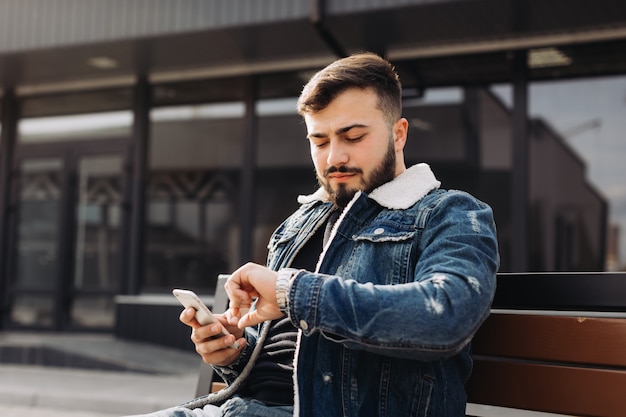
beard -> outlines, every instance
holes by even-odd
[[[331,201],[340,209],[344,209],[358,191],[369,193],[378,187],[394,179],[395,175],[396,158],[393,140],[390,140],[388,148],[386,153],[380,164],[373,170],[368,178],[364,178],[362,169],[356,167],[340,166],[332,166],[325,170],[323,178],[318,177],[318,182],[328,193]],[[328,175],[335,172],[361,174],[360,185],[356,188],[349,188],[346,184],[340,183],[336,189],[333,189],[329,181],[324,180]]]

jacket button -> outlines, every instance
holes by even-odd
[[[378,228],[374,230],[374,234],[376,235],[380,235],[384,233],[384,228]]]
[[[308,323],[304,320],[300,320],[299,324],[302,329],[303,330],[307,330],[308,328]]]

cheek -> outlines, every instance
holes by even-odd
[[[311,158],[314,165],[315,169],[319,176],[324,171],[325,167],[325,163],[326,159],[323,153],[323,152],[316,148],[312,147],[311,148]]]

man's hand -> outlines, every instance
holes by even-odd
[[[257,324],[265,321],[279,318],[284,315],[279,309],[276,298],[276,282],[278,273],[258,264],[248,263],[232,273],[225,285],[230,301],[230,307],[233,317],[230,322],[232,325],[236,325],[240,328]],[[241,309],[249,308],[252,303],[254,298],[258,298],[255,309],[240,317],[241,313]]]
[[[202,327],[195,318],[195,310],[192,308],[186,308],[181,314],[179,318],[181,322],[192,328],[191,339],[195,346],[197,352],[207,364],[221,366],[225,366],[235,361],[246,344],[246,340],[243,336],[243,331],[237,327],[227,324],[230,317],[229,311],[224,314],[215,314],[215,316],[220,323],[212,323]],[[221,330],[223,326],[232,334],[225,336],[221,336]],[[229,348],[238,339],[239,349]]]

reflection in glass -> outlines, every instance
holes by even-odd
[[[76,296],[73,301],[71,315],[71,320],[73,324],[80,327],[93,329],[98,328],[112,328],[114,324],[115,313],[114,309],[115,305],[112,296],[106,295],[92,295],[82,294]]]
[[[244,129],[243,117],[245,108],[240,101],[216,104],[172,107],[156,109],[151,114],[150,170],[147,191],[147,220],[144,291],[169,291],[174,287],[186,287],[208,293],[213,292],[218,274],[232,271],[237,254],[237,234],[236,203],[238,192],[239,171],[242,159],[242,140]]]
[[[54,305],[52,297],[48,295],[18,295],[14,298],[11,313],[11,322],[16,325],[21,326],[48,327],[52,327],[54,323]]]
[[[20,120],[18,125],[19,143],[41,143],[72,140],[81,141],[98,138],[125,137],[129,136],[132,123],[132,113],[128,111],[118,111],[79,115],[26,118]]]
[[[606,270],[626,270],[626,165],[623,160],[626,155],[626,142],[624,138],[626,125],[626,76],[583,79],[531,84],[529,108],[532,116],[546,119],[564,139],[565,143],[577,152],[585,163],[588,178],[593,187],[597,188],[609,204],[609,230],[615,230],[617,235],[613,243],[607,242]]]
[[[231,270],[230,256],[233,252],[234,233],[233,180],[227,176],[217,176],[209,172],[192,175],[198,187],[193,193],[188,189],[184,194],[180,188],[182,178],[189,178],[189,174],[162,173],[151,177],[151,184],[149,190],[150,202],[148,206],[147,257],[146,286],[150,288],[170,288],[176,286],[183,286],[210,291],[214,289],[217,275]]]
[[[76,229],[76,243],[74,279],[74,285],[76,289],[116,289],[119,273],[119,254],[120,213],[122,197],[121,189],[122,171],[122,158],[116,155],[109,156],[85,157],[81,158],[78,165],[78,199],[76,209],[77,218]]]
[[[15,274],[15,283],[18,288],[53,288],[57,272],[58,258],[58,225],[61,193],[60,180],[60,172],[63,162],[59,159],[40,159],[38,160],[27,160],[21,164],[19,175],[20,190],[19,194],[17,235],[15,241],[15,253],[13,270]]]
[[[557,234],[561,243],[556,249],[555,257],[557,264],[564,265],[575,264],[580,257],[578,251],[589,251],[585,248],[576,248],[571,246],[584,235],[606,233],[606,250],[605,269],[611,271],[626,270],[626,180],[626,166],[623,162],[626,152],[626,144],[623,133],[626,129],[626,76],[553,81],[532,83],[529,88],[529,109],[530,117],[551,132],[551,136],[559,139],[561,146],[579,159],[590,189],[608,202],[608,231],[585,230],[581,222],[587,207],[559,207],[559,213],[552,221],[550,230]],[[510,86],[499,86],[492,89],[510,108],[512,99]],[[572,178],[559,179],[559,188],[571,187]],[[552,180],[544,177],[542,181]]]
[[[252,249],[253,260],[261,264],[265,263],[267,256],[267,245],[272,232],[278,225],[298,207],[297,195],[312,193],[317,187],[317,182],[311,159],[306,129],[301,117],[296,112],[297,97],[260,100],[257,104],[256,111],[258,118],[258,140],[255,182],[254,229]]]

